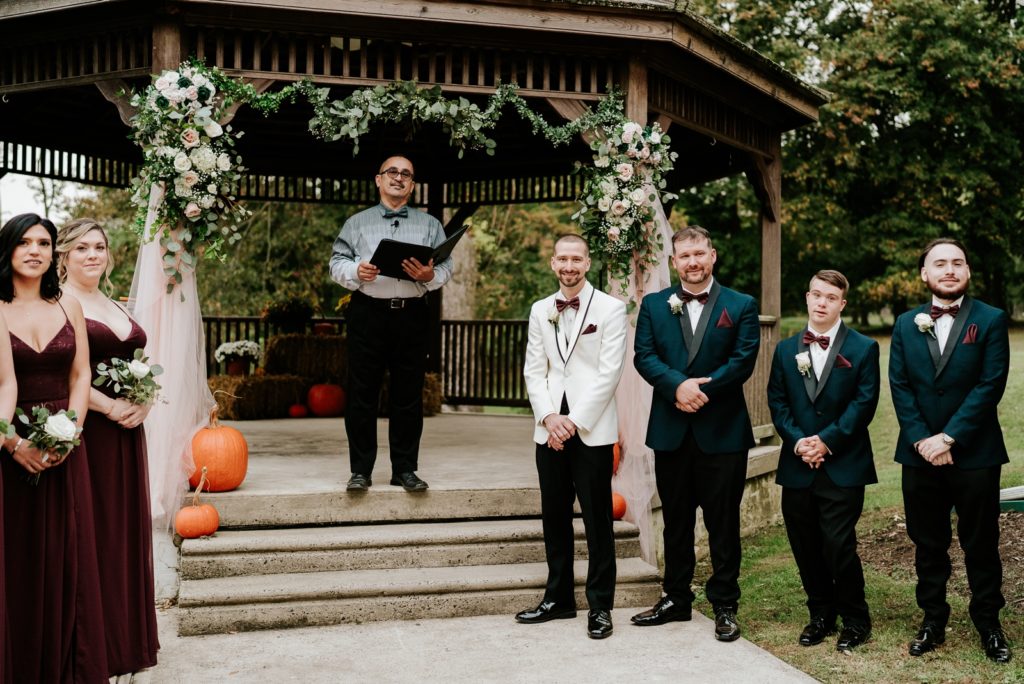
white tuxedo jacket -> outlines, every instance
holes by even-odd
[[[528,342],[524,368],[525,381],[536,422],[534,440],[538,445],[547,441],[549,433],[542,423],[546,416],[559,413],[563,392],[570,408],[569,418],[577,426],[580,439],[589,446],[612,444],[618,441],[618,423],[614,396],[623,368],[626,344],[626,312],[624,303],[594,288],[588,282],[579,294],[580,304],[567,343],[561,315],[557,326],[551,322],[556,312],[555,301],[562,294],[556,293],[534,303],[530,313]]]

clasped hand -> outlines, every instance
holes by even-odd
[[[566,415],[551,414],[544,419],[544,425],[549,433],[547,444],[550,448],[556,451],[560,451],[564,449],[564,442],[568,441],[576,432],[576,426]]]
[[[15,461],[21,465],[27,472],[34,475],[41,473],[47,469],[62,463],[66,456],[62,456],[55,452],[45,452],[40,450],[32,443],[25,440],[21,445],[12,455]]]
[[[119,426],[126,429],[132,429],[142,424],[153,406],[149,405],[143,405],[135,404],[121,398],[115,398],[113,406],[107,417],[118,423]]]
[[[922,440],[915,445],[916,451],[927,461],[935,466],[948,465],[953,463],[950,447],[943,441],[941,433]]]
[[[675,403],[676,408],[682,411],[690,413],[695,413],[710,401],[708,397],[701,389],[701,385],[711,381],[711,377],[703,377],[701,378],[691,378],[686,380],[677,387],[675,395],[676,402]]]
[[[806,437],[799,441],[796,447],[796,452],[801,458],[810,468],[815,469],[819,468],[824,461],[824,458],[829,452],[828,448],[818,435]]]

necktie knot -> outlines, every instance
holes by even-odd
[[[828,349],[830,342],[830,337],[826,335],[817,335],[809,330],[804,333],[802,340],[804,344],[810,346],[817,344],[824,350]]]
[[[384,213],[384,219],[399,218],[408,218],[408,210],[406,206],[404,206],[399,209],[393,210],[385,208]]]
[[[946,307],[937,306],[933,304],[930,313],[931,320],[936,320],[947,313],[954,318],[956,317],[960,309],[960,305],[953,305]]]
[[[685,304],[696,300],[702,305],[706,304],[709,298],[709,292],[704,292],[697,294],[691,293],[682,288],[680,297]]]
[[[556,297],[555,303],[557,311],[561,313],[565,308],[570,307],[578,311],[579,307],[579,300],[578,296],[567,300],[557,299]]]

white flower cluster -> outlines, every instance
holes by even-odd
[[[255,342],[247,340],[239,340],[241,341],[227,342],[218,346],[214,353],[215,361],[222,362],[231,357],[244,358],[248,358],[258,362],[261,356],[261,350],[259,345]]]

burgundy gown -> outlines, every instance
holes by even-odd
[[[89,412],[84,429],[92,457],[88,463],[92,485],[96,529],[102,531],[98,541],[101,589],[106,632],[107,658],[111,676],[131,673],[156,665],[159,646],[155,609],[152,548],[152,528],[144,428],[124,429],[101,413]],[[146,333],[133,321],[129,336],[122,341],[105,324],[86,318],[93,378],[98,363],[110,363],[111,356],[130,361],[136,349],[146,347]],[[113,397],[112,388],[104,385],[99,391]]]
[[[7,452],[0,456],[4,494],[4,541],[10,657],[14,682],[65,683],[106,683],[108,676],[87,451],[84,440],[62,463],[43,472],[37,484],[30,483],[27,472]],[[76,351],[75,331],[69,320],[40,353],[11,333],[12,350],[18,385],[18,406],[30,416],[33,406],[45,405],[53,411],[68,408],[69,374]],[[21,435],[25,427],[16,420]]]

